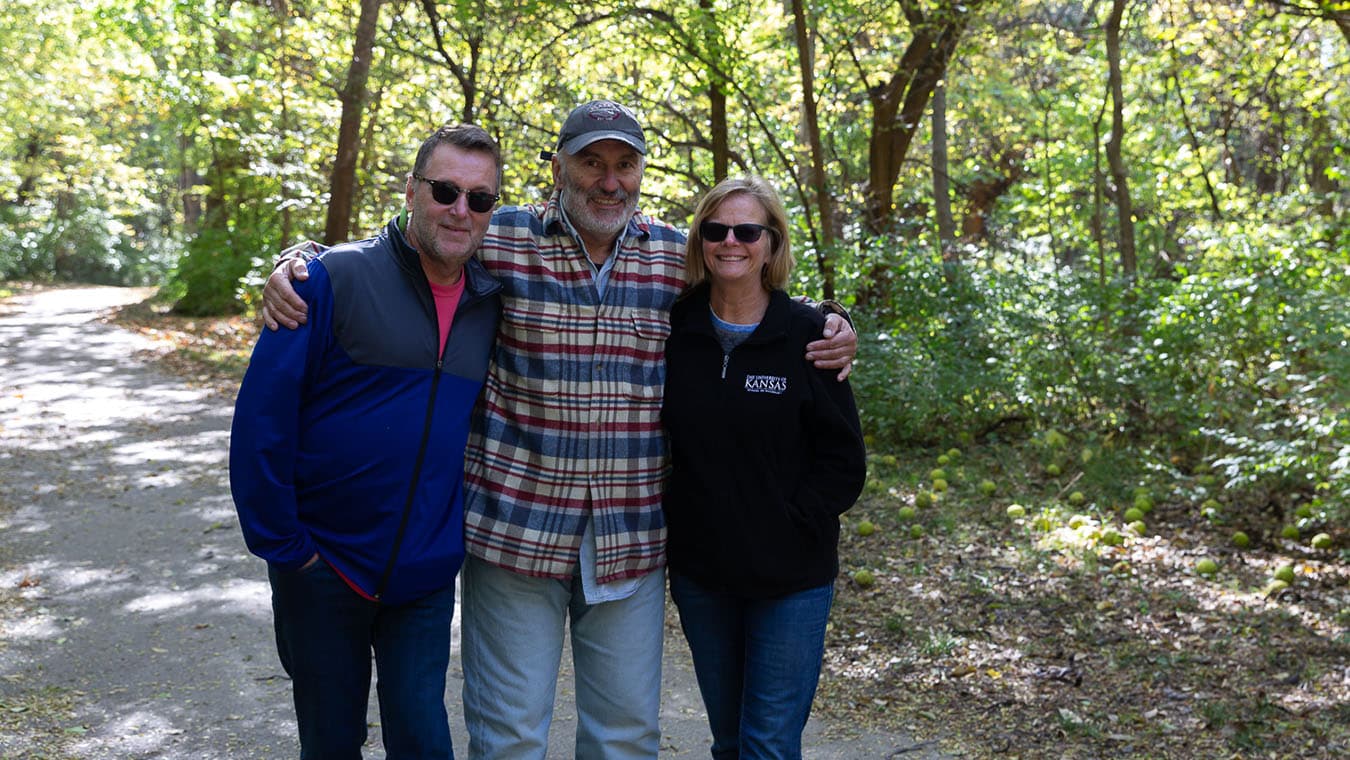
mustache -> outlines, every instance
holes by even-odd
[[[586,195],[587,199],[596,199],[600,198],[624,201],[628,201],[631,194],[622,188],[620,188],[612,192],[605,191],[601,189],[596,189],[589,191]]]

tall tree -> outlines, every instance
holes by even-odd
[[[324,238],[325,243],[332,245],[349,237],[357,165],[361,143],[362,114],[370,95],[367,86],[371,67],[379,13],[383,0],[360,0],[360,11],[345,83],[339,94],[341,109],[336,153],[330,183],[330,194]]]
[[[818,106],[815,90],[815,51],[814,36],[808,26],[803,0],[792,0],[793,23],[802,90],[802,125],[810,156],[810,167],[806,184],[811,190],[817,209],[819,236],[814,242],[817,264],[821,276],[824,298],[835,299],[835,272],[829,253],[835,239],[833,206],[825,166],[825,158],[820,132]]]
[[[730,155],[727,116],[727,83],[723,72],[716,66],[709,66],[707,73],[708,85],[710,146],[713,162],[713,181],[717,183],[729,175]],[[715,6],[712,0],[699,0],[699,7],[705,32],[704,40],[710,52],[705,57],[712,62],[721,61],[721,56],[716,54],[722,45],[722,31],[718,23]]]
[[[899,4],[914,35],[886,81],[868,87],[868,96],[872,106],[869,154],[869,185],[867,189],[866,224],[871,231],[878,234],[887,230],[894,211],[894,192],[901,168],[935,87],[942,79],[972,14],[982,5],[983,0],[954,1],[943,2],[927,12],[917,0],[900,0]]]
[[[959,252],[955,246],[955,223],[952,211],[947,131],[946,86],[940,82],[934,92],[932,103],[931,169],[932,173],[934,207],[942,258],[946,261],[959,262]]]
[[[1137,260],[1132,202],[1129,189],[1128,173],[1123,157],[1124,125],[1124,103],[1121,64],[1121,27],[1127,0],[1113,0],[1105,29],[1109,87],[1112,104],[1112,129],[1106,145],[1106,151],[1114,188],[1118,222],[1120,263],[1124,274],[1131,279],[1135,276],[1137,269]]]

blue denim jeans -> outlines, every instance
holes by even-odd
[[[454,603],[454,585],[417,601],[390,607],[358,596],[322,559],[303,571],[281,572],[269,566],[275,632],[280,660],[292,681],[302,760],[359,760],[366,737],[367,711],[373,649],[384,747],[389,760],[453,760],[453,754],[444,697]]]
[[[618,760],[658,757],[660,735],[658,726],[665,599],[664,571],[655,571],[640,578],[635,594],[621,600],[587,605],[579,576],[569,580],[528,577],[470,557],[461,571],[461,649],[464,677],[463,701],[471,755],[476,760],[541,760],[546,757],[565,627],[570,625],[578,719],[574,758]]]
[[[832,584],[772,599],[752,599],[711,591],[672,571],[670,588],[693,659],[696,676],[708,715],[713,736],[712,757],[721,760],[772,758],[783,760],[801,758],[801,735],[808,719],[818,681],[823,655],[825,630],[833,598]]]

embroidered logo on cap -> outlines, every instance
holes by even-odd
[[[762,375],[747,375],[745,382],[745,391],[755,393],[770,393],[776,395],[782,395],[787,389],[787,379],[783,377]]]
[[[621,118],[624,114],[621,106],[615,103],[608,101],[597,101],[590,106],[587,112],[588,118],[596,120],[611,121]]]

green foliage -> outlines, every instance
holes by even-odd
[[[958,434],[987,429],[1016,411],[1016,379],[1007,375],[998,341],[1001,332],[999,309],[990,307],[988,299],[996,294],[984,290],[978,274],[964,272],[949,280],[941,261],[924,251],[894,243],[887,253],[875,254],[891,256],[887,289],[892,295],[891,310],[881,318],[862,309],[854,315],[860,336],[860,362],[852,380],[863,403],[864,425],[879,438],[933,444],[958,440]]]
[[[139,285],[158,281],[168,269],[165,253],[171,246],[148,235],[143,237],[127,234],[125,222],[104,206],[86,205],[87,198],[68,194],[60,211],[50,203],[40,202],[22,206],[0,207],[0,280],[13,279],[43,282],[68,281],[117,285]]]
[[[1192,231],[1191,245],[1206,252],[1198,271],[1177,270],[1177,278],[1101,284],[1090,274],[1071,270],[1008,266],[1015,256],[984,253],[990,265],[947,274],[939,262],[891,240],[887,290],[893,296],[881,313],[858,313],[863,356],[854,379],[870,433],[906,445],[935,445],[970,435],[1005,434],[1023,426],[1074,429],[1087,452],[1057,453],[1051,460],[1084,473],[1086,485],[1125,501],[1127,485],[1149,477],[1150,468],[1172,479],[1212,471],[1232,499],[1246,492],[1257,502],[1318,498],[1338,520],[1350,495],[1350,420],[1346,418],[1344,378],[1350,376],[1350,330],[1342,316],[1350,310],[1350,245],[1316,217],[1277,226],[1252,222]]]

